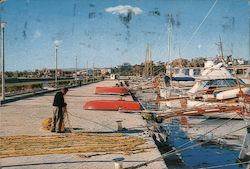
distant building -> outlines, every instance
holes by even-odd
[[[115,80],[115,79],[119,79],[119,74],[111,74],[110,77],[110,79]]]
[[[91,69],[82,69],[80,72],[81,75],[89,75],[93,74],[93,70]]]
[[[232,59],[231,57],[228,57],[228,61],[229,59],[228,64],[229,66],[236,65],[249,65],[249,61],[242,59],[244,58],[241,58],[237,59],[239,58]],[[233,63],[232,61],[233,60]]]
[[[63,70],[62,72],[62,76],[67,77],[75,77],[75,70]]]
[[[113,67],[112,69],[111,67],[111,72],[112,74],[119,73],[119,68],[117,67]]]
[[[132,69],[132,65],[130,63],[126,62],[124,63],[123,64],[118,66],[118,69],[121,71],[130,71]]]
[[[111,74],[112,72],[112,68],[101,68],[100,70],[102,75]]]
[[[39,73],[40,77],[44,77],[47,78],[51,77],[55,77],[55,69],[43,69],[39,71]],[[59,77],[63,75],[62,72],[64,71],[61,69],[57,69],[57,76]]]
[[[165,62],[157,61],[159,62],[155,62],[155,66],[164,66],[165,64]]]

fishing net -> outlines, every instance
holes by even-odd
[[[20,156],[34,155],[53,154],[81,153],[94,152],[99,152],[122,153],[129,154],[134,153],[143,152],[146,146],[142,146],[145,142],[144,140],[139,138],[122,134],[110,134],[88,133],[68,133],[66,134],[55,135],[45,136],[8,136],[0,137],[0,158]]]

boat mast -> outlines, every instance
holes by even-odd
[[[181,59],[180,47],[178,51],[179,64],[179,68],[183,68],[182,62]]]
[[[220,39],[219,43],[216,44],[218,47],[220,53],[220,57],[222,61],[225,65],[226,66],[227,66],[226,62],[224,58],[223,47],[223,45],[222,40],[220,35],[219,38]]]
[[[147,79],[148,77],[148,56],[149,50],[149,46],[147,43],[145,56],[144,69],[144,75]]]
[[[153,68],[152,55],[152,51],[149,45],[150,44],[147,44],[146,51],[145,56],[146,54],[145,58],[144,67],[144,75],[147,79],[149,76],[153,76]]]
[[[247,9],[249,9],[248,16],[248,20],[249,24],[248,22],[249,26],[250,24],[250,0],[248,0],[248,4],[249,8]],[[247,40],[249,40],[248,43],[250,45],[250,26],[249,27],[248,25],[249,32],[249,36],[248,34],[249,39]],[[248,60],[250,63],[250,47],[249,48],[249,60]]]
[[[172,77],[171,72],[170,60],[171,58],[171,52],[172,38],[172,26],[173,22],[172,24],[173,21],[172,14],[169,14],[168,17],[168,66],[167,64],[168,68],[168,72],[170,76],[171,77]]]

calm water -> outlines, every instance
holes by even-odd
[[[231,147],[219,145],[211,145],[208,144],[204,145],[191,148],[180,153],[180,155],[183,161],[186,168],[198,168],[214,166],[234,163],[238,161],[237,160],[239,153],[239,147],[235,149]],[[166,126],[170,131],[170,136],[168,140],[168,142],[172,145],[170,146],[176,147],[176,148],[190,140],[187,136],[186,133],[181,130],[178,124],[178,121],[174,121],[176,125]],[[223,167],[221,168],[235,169],[239,169],[246,168],[246,165],[234,165],[236,166],[231,166]],[[187,145],[184,147],[196,144],[198,142],[192,142]]]
[[[238,163],[238,156],[240,152],[240,147],[238,146],[232,147],[232,146],[213,144],[207,144],[191,148],[181,152],[178,156],[167,157],[165,161],[169,169],[191,169],[202,168],[227,164]],[[173,120],[173,125],[167,125],[163,127],[167,128],[170,132],[170,134],[168,138],[168,142],[163,147],[159,147],[162,154],[168,151],[173,147],[177,148],[181,145],[185,143],[190,141],[190,139],[187,134],[187,133],[182,130],[179,125],[179,120]],[[142,93],[139,97],[142,104],[148,109],[155,108],[155,102],[150,102],[148,101],[154,97],[152,93]],[[198,127],[201,129],[207,131],[214,127],[215,127],[221,123],[220,118],[218,121],[214,120],[207,120],[205,124]],[[219,168],[232,169],[245,169],[248,165],[236,165],[232,166],[225,166]],[[189,146],[199,143],[196,141],[191,142],[184,147]],[[245,121],[237,121],[237,124],[242,123]],[[229,126],[224,126],[228,131]],[[232,121],[230,125],[235,125]],[[211,128],[208,129],[208,125]],[[240,143],[240,140],[237,141]],[[220,129],[223,130],[225,129]],[[206,132],[201,132],[204,133]]]

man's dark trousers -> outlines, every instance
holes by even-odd
[[[62,132],[64,132],[63,125],[64,109],[65,108],[61,107],[54,106],[53,110],[53,114],[51,127],[51,131]]]

